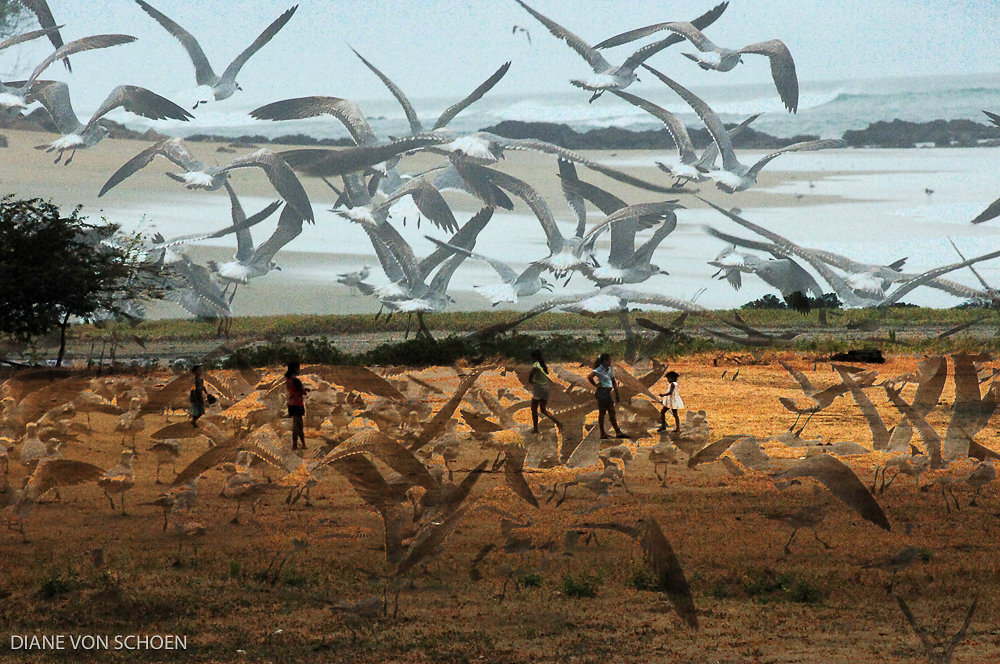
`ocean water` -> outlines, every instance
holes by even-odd
[[[1000,109],[1000,73],[971,76],[926,77],[801,82],[799,113],[788,114],[771,84],[699,86],[695,91],[727,122],[737,122],[754,113],[764,113],[754,124],[755,129],[779,136],[814,134],[827,138],[841,136],[847,129],[861,129],[878,120],[900,119],[919,122],[941,119],[970,119],[985,123],[981,110]],[[649,114],[612,95],[605,95],[592,104],[585,103],[590,93],[581,90],[561,91],[548,94],[507,95],[490,93],[457,116],[448,126],[459,131],[473,131],[507,120],[562,123],[581,131],[604,127],[618,127],[636,130],[660,128],[661,124]],[[165,134],[180,136],[203,132],[225,136],[260,135],[270,138],[299,133],[318,138],[345,138],[349,136],[341,124],[331,117],[277,122],[255,120],[247,115],[251,109],[236,97],[201,108],[196,119],[188,123],[170,121],[153,123],[120,113],[108,116],[138,129],[154,127]],[[377,136],[406,136],[410,130],[400,106],[386,93],[384,97],[357,100]],[[700,126],[700,121],[683,101],[664,86],[636,82],[629,90],[677,114],[689,126]],[[458,100],[454,98],[415,98],[411,100],[423,124],[429,129],[442,111]]]

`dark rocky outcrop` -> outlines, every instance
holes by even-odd
[[[975,122],[967,119],[951,120],[936,120],[928,122],[912,122],[896,119],[890,122],[882,121],[873,123],[863,130],[848,130],[843,137],[851,147],[911,148],[921,144],[939,147],[972,147],[1000,145],[1000,128]]]
[[[508,120],[482,130],[513,139],[539,139],[573,150],[631,149],[673,149],[674,143],[666,129],[637,131],[618,128],[602,128],[579,132],[564,124]],[[736,148],[759,149],[775,149],[798,141],[815,139],[817,136],[797,136],[788,138],[776,137],[750,128],[744,130],[734,141]],[[711,140],[708,129],[688,128],[694,146],[700,149],[708,146]]]

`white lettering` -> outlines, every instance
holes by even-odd
[[[10,637],[10,650],[18,650],[24,648],[24,637],[20,635],[13,635],[13,633]]]

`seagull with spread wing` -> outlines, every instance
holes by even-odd
[[[181,43],[193,63],[198,86],[207,86],[215,100],[222,100],[231,96],[238,90],[242,90],[236,80],[237,75],[249,59],[275,36],[291,18],[299,5],[296,5],[287,10],[276,19],[241,53],[226,68],[221,76],[216,74],[197,40],[181,26],[143,0],[136,0],[137,4],[166,30]],[[200,100],[194,105],[195,109],[208,100]]]

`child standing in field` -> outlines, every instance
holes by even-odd
[[[661,394],[661,400],[662,408],[660,414],[660,423],[659,432],[665,431],[667,427],[666,422],[666,413],[671,410],[675,421],[675,433],[680,433],[678,410],[684,408],[684,404],[679,394],[677,382],[679,375],[677,372],[671,371],[665,375],[669,383],[669,387],[666,393]]]
[[[538,432],[539,411],[551,420],[561,430],[562,424],[548,411],[547,406],[550,396],[550,384],[549,371],[540,351],[536,349],[531,352],[533,363],[528,379],[532,390],[531,410],[534,434]]]
[[[298,449],[299,445],[303,450],[306,449],[304,434],[304,416],[305,412],[304,399],[309,390],[304,387],[298,376],[300,369],[299,361],[289,362],[285,377],[286,389],[288,393],[288,414],[292,421],[292,450]]]

